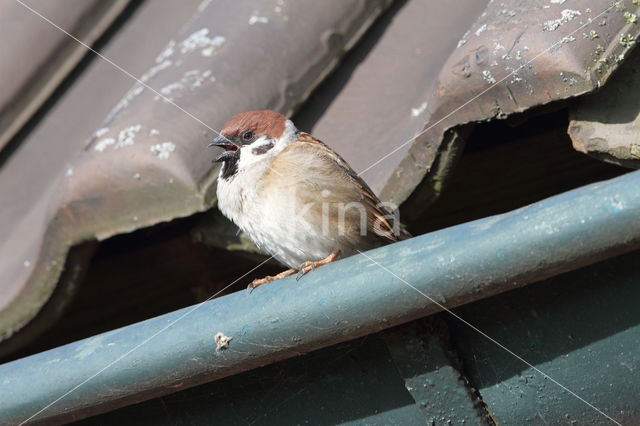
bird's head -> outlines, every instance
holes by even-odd
[[[234,116],[226,123],[219,136],[214,139],[209,145],[223,148],[224,152],[213,161],[224,163],[219,175],[223,179],[232,179],[238,172],[250,167],[256,163],[271,159],[279,153],[296,138],[297,130],[291,121],[281,114],[268,110],[248,111]]]

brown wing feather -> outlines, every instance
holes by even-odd
[[[330,158],[340,172],[349,178],[356,187],[362,203],[367,211],[368,221],[367,226],[369,231],[373,232],[388,242],[394,242],[412,237],[399,223],[399,228],[400,232],[396,235],[393,224],[388,220],[394,216],[384,208],[380,200],[362,178],[361,179],[342,157],[321,141],[306,133],[300,132],[297,140],[291,145],[298,144],[307,144],[312,146],[324,155]]]

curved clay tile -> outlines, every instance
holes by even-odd
[[[0,45],[0,73],[3,77],[0,81],[0,151],[42,105],[87,53],[87,49],[45,21],[26,7],[31,7],[90,46],[102,35],[129,3],[129,0],[102,1],[98,0],[85,1],[76,0],[60,3],[45,1],[28,1],[25,6],[16,1],[0,2],[0,33],[3,41]]]
[[[627,13],[638,13],[639,7],[631,0],[612,2],[605,0],[528,1],[510,0],[490,3],[480,17],[461,39],[444,66],[426,101],[423,132],[403,149],[404,157],[398,167],[403,172],[392,175],[385,185],[382,196],[400,203],[407,199],[412,189],[422,182],[421,191],[413,196],[410,205],[419,206],[434,198],[441,191],[442,182],[455,154],[464,144],[464,131],[462,125],[503,118],[539,106],[589,93],[604,85],[634,45],[640,33],[640,26],[629,22]]]
[[[0,243],[0,282],[3,288],[0,298],[0,340],[7,338],[30,322],[54,292],[70,247],[91,240],[104,238],[206,210],[214,205],[217,168],[212,163],[215,152],[206,145],[216,134],[210,129],[220,128],[229,117],[238,112],[259,107],[290,113],[335,66],[345,50],[351,48],[364,31],[389,4],[386,0],[317,1],[291,2],[203,2],[178,34],[166,43],[141,77],[154,91],[137,82],[114,107],[72,163],[55,178],[41,184],[46,190],[29,212],[15,213],[13,229],[5,231],[8,237]],[[76,120],[91,112],[77,110]],[[160,25],[151,19],[144,26]],[[51,322],[51,318],[38,318],[41,323]],[[73,279],[67,286],[70,293],[75,283]],[[44,140],[39,143],[60,143],[55,140]],[[44,327],[34,327],[33,335]],[[175,33],[164,34],[168,39]]]

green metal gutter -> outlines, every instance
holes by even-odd
[[[446,229],[382,248],[323,267],[300,280],[286,279],[258,289],[251,294],[242,291],[210,301],[196,308],[187,308],[0,366],[0,422],[11,424],[27,420],[70,421],[217,379],[367,334],[440,311],[443,306],[452,307],[502,292],[632,250],[640,246],[640,172],[634,172],[612,180],[580,188],[515,211]],[[227,349],[217,349],[214,337],[218,332],[232,338]],[[439,303],[422,296],[388,271],[392,272]]]
[[[494,297],[456,308],[456,313],[601,410],[622,425],[637,425],[640,417],[640,400],[638,396],[640,377],[640,274],[640,250],[636,251]],[[602,415],[537,372],[453,317],[443,314],[449,324],[452,340],[456,342],[457,353],[463,361],[467,378],[479,392],[493,419],[500,425],[551,424],[612,424]]]
[[[448,352],[445,340],[448,336],[446,325],[436,316],[431,316],[380,333],[376,333],[296,357],[141,403],[121,408],[77,422],[74,426],[121,426],[125,424],[140,424],[158,426],[199,426],[206,424],[247,426],[284,425],[436,425],[490,425],[487,415],[478,398],[460,379],[461,374],[455,366],[455,354]]]

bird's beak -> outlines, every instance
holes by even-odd
[[[218,135],[208,146],[210,147],[213,146],[222,147],[225,151],[212,162],[221,162],[236,156],[239,147],[233,142],[222,135]]]

